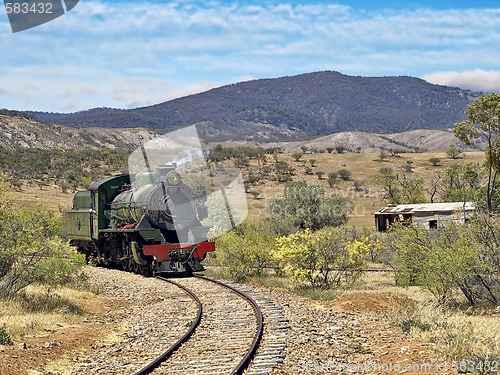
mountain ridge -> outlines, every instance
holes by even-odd
[[[69,114],[29,112],[35,119],[76,127],[94,127],[117,128],[137,127],[153,129],[164,132],[195,124],[200,128],[200,136],[207,142],[240,141],[283,141],[300,140],[348,131],[358,131],[382,133],[393,133],[419,129],[448,129],[456,122],[464,120],[466,105],[482,94],[454,87],[435,85],[418,78],[405,76],[372,77],[350,76],[338,72],[326,71],[286,77],[261,79],[236,83],[146,107],[127,109],[97,108]]]

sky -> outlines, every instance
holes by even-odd
[[[250,1],[196,0],[172,1],[80,0],[79,4],[64,16],[35,28],[12,34],[5,9],[0,10],[0,108],[54,112],[72,112],[98,107],[129,108],[151,105],[224,85],[252,79],[281,77],[317,71],[331,70],[358,76],[408,76],[419,77],[433,83],[487,92],[500,92],[500,4],[496,1],[434,1],[418,0],[404,3],[394,1],[254,0]]]

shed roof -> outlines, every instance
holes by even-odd
[[[445,212],[464,211],[464,202],[448,202],[446,203],[430,203],[410,204],[390,205],[377,211],[375,214],[405,214],[421,212]],[[465,211],[474,211],[476,206],[471,202],[465,202]]]

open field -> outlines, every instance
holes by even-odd
[[[461,164],[470,162],[483,163],[484,159],[484,152],[468,152],[458,159],[451,159],[443,152],[438,153],[413,153],[390,156],[381,163],[378,154],[359,154],[355,153],[337,154],[306,154],[297,162],[288,154],[279,154],[279,160],[286,162],[295,169],[293,181],[306,181],[311,184],[320,185],[325,189],[327,195],[333,193],[340,194],[352,200],[354,204],[354,210],[348,225],[360,227],[365,226],[370,227],[374,226],[373,213],[386,205],[383,191],[375,185],[374,176],[380,168],[391,168],[395,171],[400,170],[409,161],[413,162],[414,175],[422,177],[428,186],[435,172],[442,171],[451,164]],[[66,210],[71,208],[73,192],[63,193],[59,187],[54,185],[40,187],[24,183],[22,191],[14,193],[15,201],[28,208],[39,208],[54,211]],[[270,199],[278,197],[282,195],[285,184],[267,180],[251,188],[260,192],[259,197],[253,198],[252,194],[247,194],[250,217],[261,217]],[[348,181],[338,178],[335,186],[330,188],[326,177],[329,172],[335,172],[341,169],[347,169],[352,173]],[[315,174],[309,175],[305,173],[305,166],[311,167],[313,173],[320,171],[325,172],[321,180]],[[440,166],[433,166],[428,160],[433,157],[441,159]],[[252,159],[248,168],[244,168],[244,172],[257,167],[257,161]],[[362,184],[360,191],[356,191],[353,185],[354,180],[359,180]],[[272,157],[268,156],[268,164],[273,163]],[[310,164],[311,159],[315,159],[314,168]]]

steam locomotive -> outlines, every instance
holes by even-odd
[[[201,263],[205,258],[207,253],[215,251],[215,243],[207,241],[207,233],[210,228],[202,225],[201,221],[207,217],[206,197],[187,186],[182,180],[181,174],[176,171],[176,164],[160,166],[154,171],[141,172],[133,175],[125,174],[106,178],[92,183],[88,189],[75,194],[72,208],[65,216],[67,234],[71,245],[76,246],[78,251],[86,255],[87,259],[95,261],[98,265],[116,267],[142,274],[171,273],[190,273],[204,269]]]

